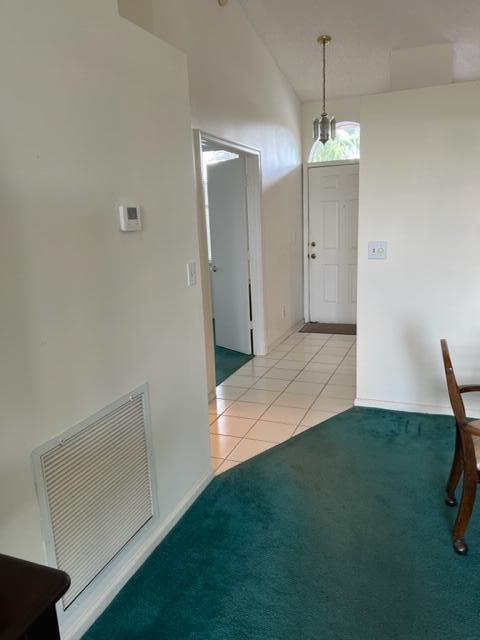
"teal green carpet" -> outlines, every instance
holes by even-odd
[[[89,640],[402,640],[472,640],[480,637],[480,518],[475,514],[469,530],[470,554],[464,558],[453,553],[449,535],[456,511],[443,505],[443,490],[449,469],[454,439],[452,418],[357,408],[334,418],[216,478],[86,635]]]
[[[217,385],[221,384],[226,379],[241,367],[253,358],[255,356],[245,354],[218,346],[215,346],[216,381]]]

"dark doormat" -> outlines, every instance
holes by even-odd
[[[300,332],[309,333],[322,333],[333,334],[352,335],[356,335],[356,324],[333,324],[325,323],[311,322],[304,325]]]

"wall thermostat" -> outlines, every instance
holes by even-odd
[[[120,229],[127,232],[140,231],[142,227],[140,212],[140,208],[135,206],[119,206],[119,211]]]

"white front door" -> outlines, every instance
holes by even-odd
[[[247,208],[246,191],[246,171],[245,156],[208,166],[207,175],[211,252],[211,276],[216,345],[247,354],[252,353],[251,342],[249,284]]]
[[[308,167],[309,246],[308,244],[310,321],[328,323],[356,323],[358,206],[359,192],[359,164]]]

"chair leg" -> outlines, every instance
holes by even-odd
[[[455,491],[460,479],[463,469],[463,465],[461,445],[461,439],[457,428],[454,457],[446,489],[446,496],[445,501],[448,506],[453,507],[457,505],[457,501],[455,497]]]
[[[478,480],[478,475],[475,464],[471,463],[465,466],[465,471],[464,475],[462,496],[459,509],[453,531],[453,546],[455,551],[461,555],[465,555],[468,551],[468,547],[465,542],[464,538],[473,510],[476,495]]]

